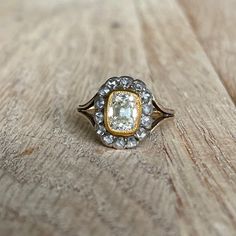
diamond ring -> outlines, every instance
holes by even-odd
[[[78,112],[82,113],[90,122],[95,128],[97,134],[105,146],[112,147],[116,149],[133,148],[137,146],[140,141],[141,141],[163,120],[174,116],[174,111],[172,110],[161,107],[155,100],[151,92],[147,88],[143,81],[127,76],[122,76],[120,77],[113,77],[108,79],[100,88],[93,98],[85,104],[78,107]]]

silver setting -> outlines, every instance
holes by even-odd
[[[151,116],[147,115],[144,115],[143,113],[141,120],[141,125],[142,127],[147,129],[148,131],[152,126],[153,121]]]
[[[100,124],[103,123],[104,116],[102,112],[100,111],[99,111],[95,113],[95,119],[94,117],[96,124]]]
[[[103,143],[107,146],[112,147],[114,140],[115,139],[114,136],[108,133],[106,133],[100,136]]]
[[[136,132],[135,137],[140,141],[142,141],[144,138],[145,140],[145,138],[150,132],[150,131],[142,127],[140,127],[140,129]]]
[[[162,121],[166,119],[174,116],[174,110],[166,109],[161,106],[155,101],[151,92],[147,89],[146,85],[143,81],[135,79],[131,77],[127,76],[122,76],[120,77],[113,77],[108,79],[100,88],[97,93],[90,101],[85,104],[78,107],[78,111],[84,115],[90,122],[95,128],[97,134],[100,138],[102,142],[105,146],[112,147],[116,149],[133,148],[137,146],[139,142],[145,139]],[[104,122],[104,110],[109,94],[116,90],[126,90],[131,91],[137,94],[141,98],[142,104],[142,115],[140,124],[138,129],[135,134],[128,137],[117,136],[108,132],[105,127]]]
[[[125,147],[128,148],[133,148],[137,146],[138,142],[138,140],[133,136],[127,138],[127,142]]]
[[[125,148],[126,143],[126,139],[123,137],[120,137],[116,138],[116,139],[113,144],[113,147],[117,149],[121,149]]]

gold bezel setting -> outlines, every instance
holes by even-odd
[[[131,136],[135,134],[135,133],[138,129],[140,125],[142,112],[142,105],[140,96],[136,93],[132,91],[122,90],[115,90],[110,93],[107,100],[104,111],[104,122],[106,130],[113,135],[125,137]],[[112,101],[113,97],[121,94],[127,94],[134,97],[135,99],[135,103],[137,111],[137,118],[135,119],[134,126],[132,129],[128,130],[118,130],[114,129],[111,127],[111,123],[112,123],[108,114],[108,108],[112,105]]]

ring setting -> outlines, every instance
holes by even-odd
[[[120,77],[113,77],[108,79],[100,88],[93,98],[85,104],[78,107],[78,111],[86,117],[95,128],[97,134],[105,146],[112,147],[116,149],[133,148],[137,146],[139,142],[146,138],[160,122],[167,118],[173,117],[175,111],[161,107],[155,100],[152,94],[143,81],[127,76],[122,76]]]

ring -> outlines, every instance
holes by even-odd
[[[149,135],[161,121],[174,116],[174,111],[170,109],[166,109],[157,103],[152,94],[143,81],[127,76],[122,76],[120,77],[113,77],[108,79],[100,88],[93,98],[84,105],[79,105],[77,110],[87,118],[95,129],[102,142],[105,146],[112,147],[116,149],[133,148],[137,146],[139,142]]]

